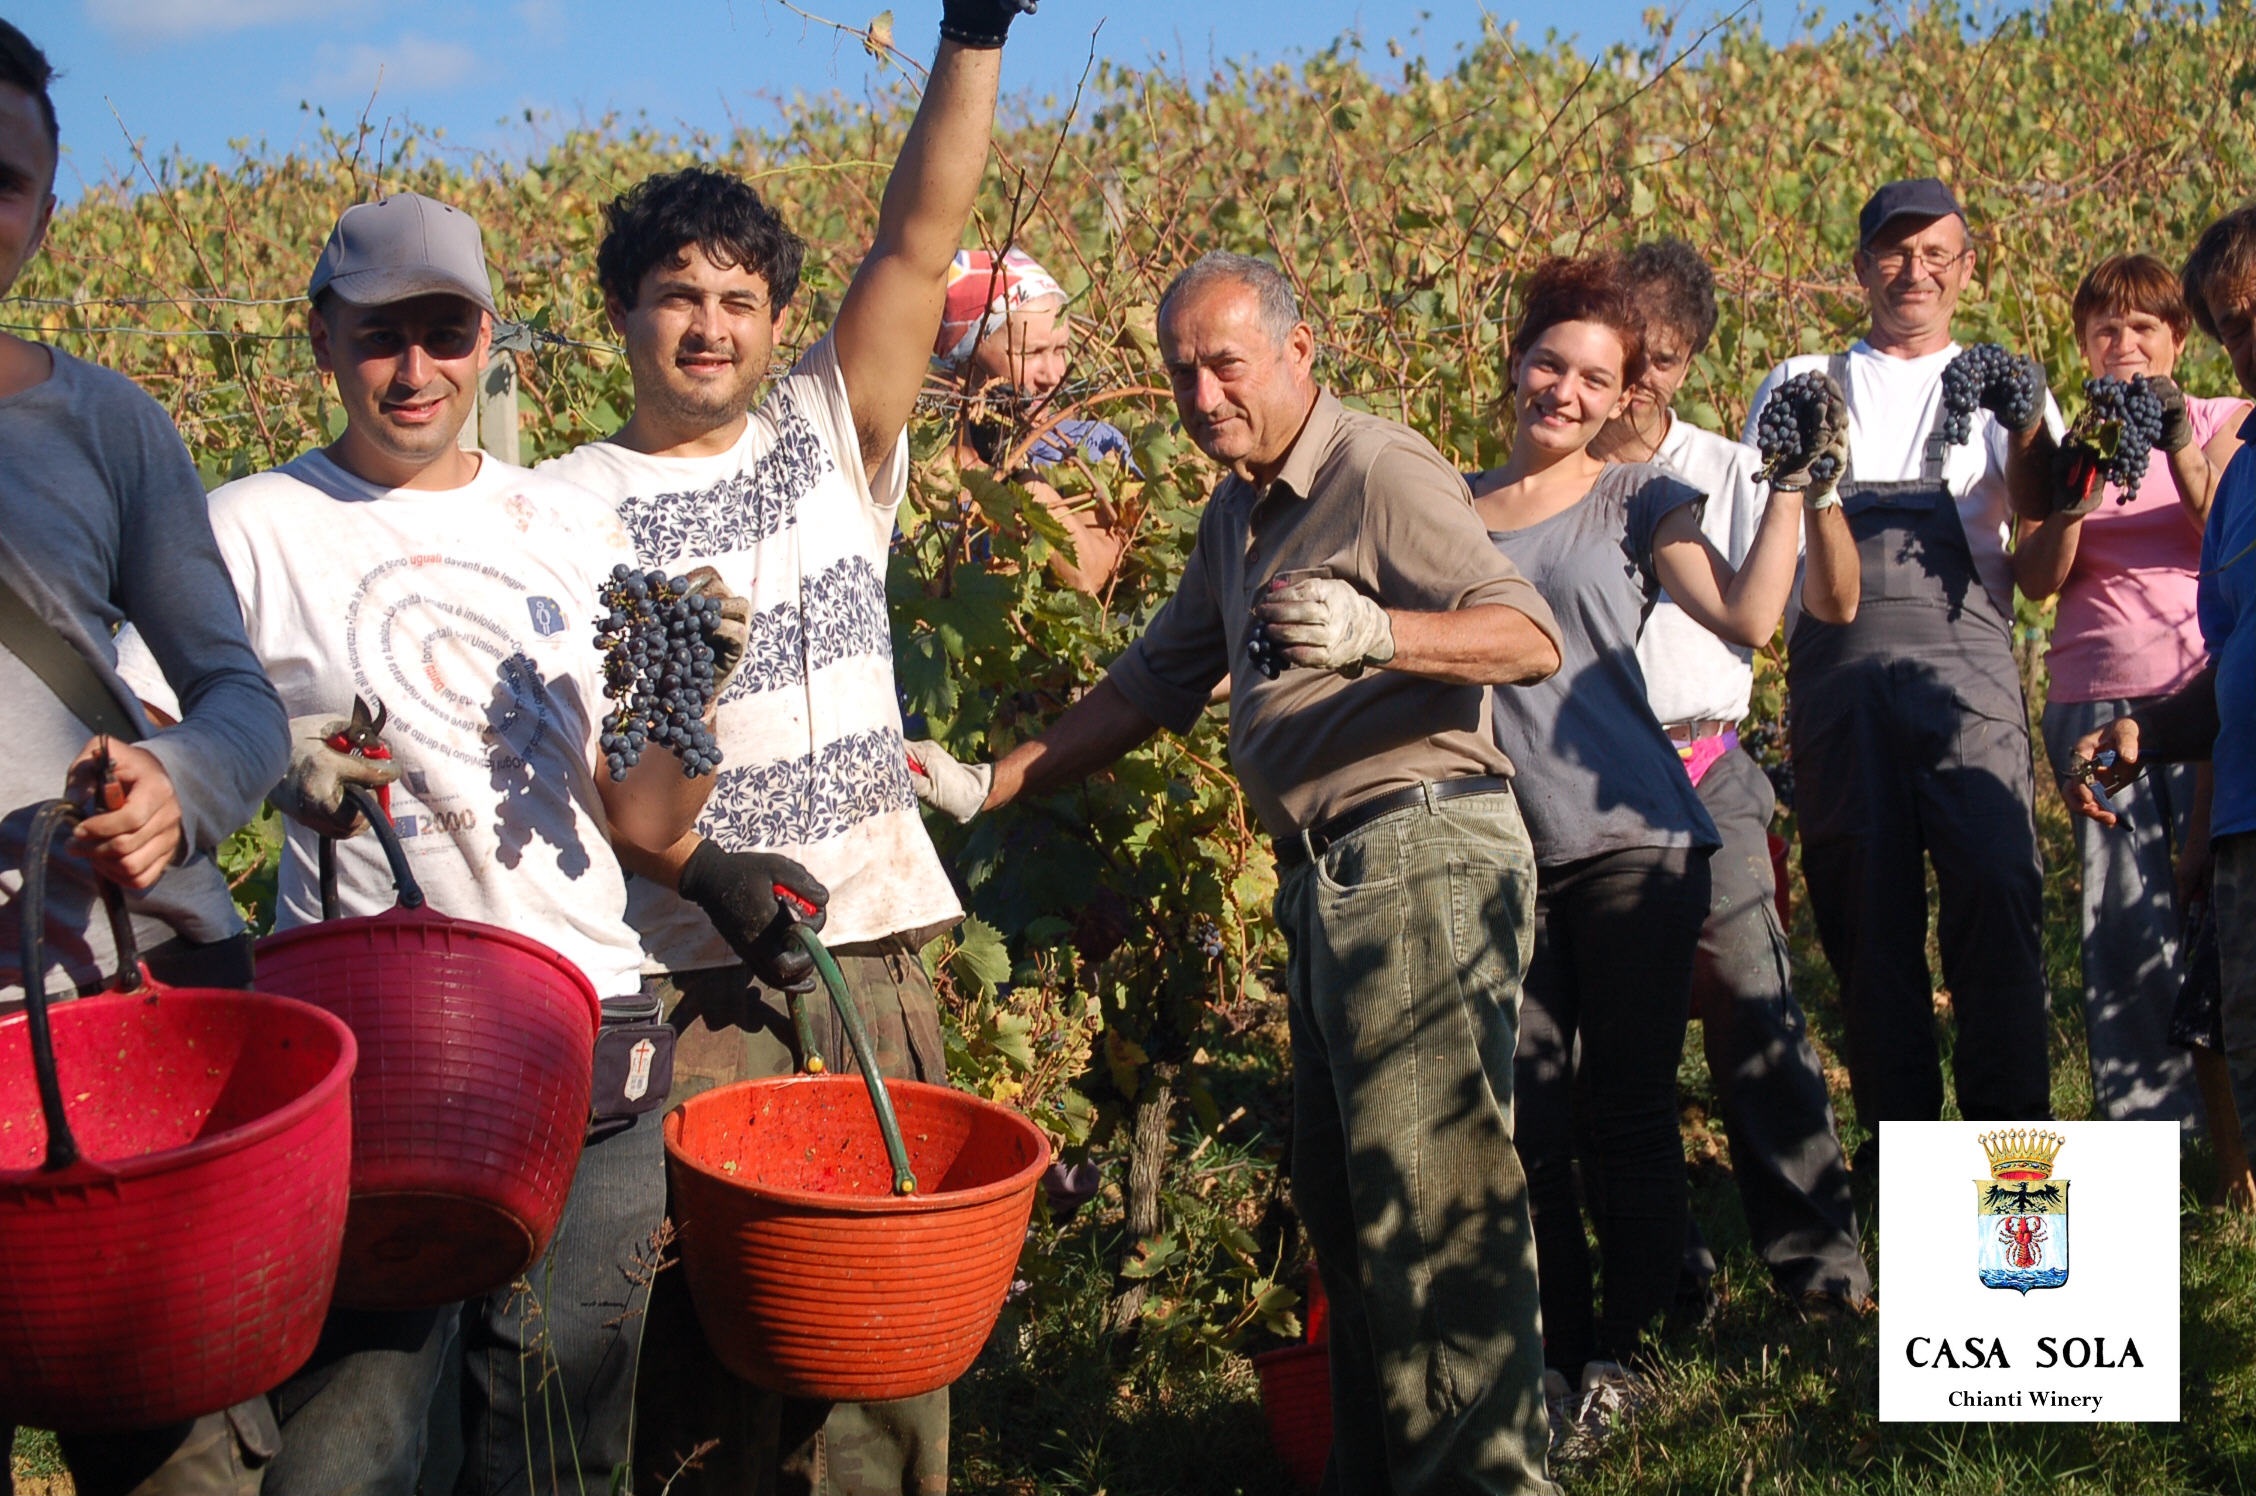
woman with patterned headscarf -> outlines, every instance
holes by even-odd
[[[1049,569],[1064,584],[1092,595],[1104,589],[1125,549],[1125,532],[1101,497],[1082,508],[1034,473],[1062,463],[1129,457],[1125,434],[1100,419],[1054,417],[1050,409],[1069,371],[1071,330],[1063,287],[1023,250],[1010,249],[999,258],[989,250],[960,250],[951,268],[944,309],[933,361],[954,383],[961,400],[955,448],[960,466],[986,468],[1009,460],[1009,473],[1056,516],[1072,538],[1075,557],[1054,556]]]

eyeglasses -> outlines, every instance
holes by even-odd
[[[1972,253],[1971,248],[1949,253],[1934,246],[1918,250],[1900,249],[1868,253],[1867,258],[1880,272],[1891,277],[1900,275],[1915,265],[1925,273],[1938,277]]]

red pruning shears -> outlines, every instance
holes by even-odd
[[[370,760],[388,761],[393,754],[380,735],[388,719],[388,712],[379,698],[372,713],[366,702],[356,694],[351,716],[344,729],[327,740],[327,746],[335,751]],[[390,815],[389,784],[376,787],[378,804],[386,816]]]

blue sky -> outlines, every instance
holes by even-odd
[[[66,198],[132,164],[128,134],[154,156],[178,149],[199,160],[232,160],[235,141],[264,142],[277,151],[319,139],[313,105],[339,126],[404,118],[443,129],[454,146],[521,155],[544,137],[611,113],[716,133],[773,119],[776,101],[798,92],[863,94],[874,82],[874,66],[856,42],[768,0],[456,0],[452,5],[388,6],[330,0],[0,0],[0,12],[28,32],[66,73],[55,89],[66,151],[57,187]],[[1030,101],[1071,94],[1100,18],[1099,55],[1142,66],[1160,60],[1202,76],[1213,61],[1292,58],[1354,31],[1384,60],[1389,39],[1446,66],[1481,30],[1479,5],[1422,6],[1415,0],[1043,0],[1040,15],[1019,21],[1006,60],[1006,87]],[[1646,0],[1584,0],[1575,6],[1494,11],[1533,38],[1554,26],[1591,46],[1643,35]],[[914,55],[933,45],[938,0],[894,0],[896,34]],[[887,0],[800,0],[805,10],[864,25]],[[1685,19],[1706,20],[1720,5],[1693,0]]]

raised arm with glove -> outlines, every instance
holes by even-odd
[[[943,39],[973,49],[998,49],[1005,44],[1010,24],[1019,14],[1033,14],[1037,8],[1037,0],[944,0],[940,33]]]
[[[2194,432],[2186,397],[2177,382],[2167,375],[2149,375],[2146,379],[2147,388],[2160,404],[2163,418],[2161,433],[2153,446],[2166,456],[2176,455],[2192,444]]]

